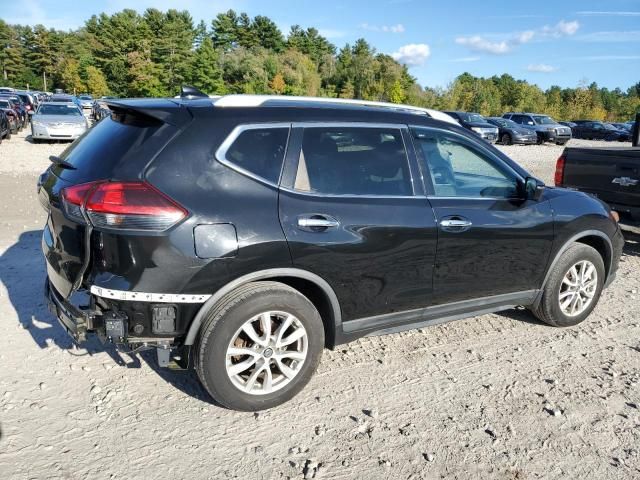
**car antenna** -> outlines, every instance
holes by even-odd
[[[196,88],[192,86],[186,85],[182,85],[180,93],[180,97],[189,99],[192,98],[209,98],[207,94],[204,93]]]

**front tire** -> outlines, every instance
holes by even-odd
[[[507,133],[504,133],[501,138],[501,143],[504,145],[510,145],[512,144],[512,140],[511,136]]]
[[[552,326],[561,327],[573,326],[578,324],[588,317],[597,304],[603,288],[605,277],[604,263],[600,254],[593,248],[587,245],[579,243],[573,243],[563,254],[552,270],[543,289],[542,301],[533,312],[540,320]]]
[[[540,134],[538,134],[536,143],[537,145],[541,145],[544,144],[545,140],[543,136]]]
[[[199,378],[205,388],[216,402],[230,409],[245,411],[254,411],[268,409],[284,403],[301,391],[308,382],[318,366],[324,346],[324,327],[318,311],[306,297],[296,290],[279,282],[264,281],[249,283],[226,295],[206,314],[195,349],[195,367]]]

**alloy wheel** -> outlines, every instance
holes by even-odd
[[[244,392],[253,395],[265,395],[280,390],[292,381],[300,371],[307,357],[309,343],[306,329],[300,320],[293,315],[280,311],[266,311],[247,320],[233,335],[227,349],[225,364],[227,374],[235,387]]]
[[[580,315],[591,305],[597,289],[598,281],[598,276],[596,268],[594,264],[587,260],[582,260],[571,267],[565,275],[561,283],[558,300],[562,313],[570,317],[574,317]]]

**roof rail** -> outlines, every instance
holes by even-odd
[[[296,96],[232,94],[222,96],[213,101],[214,106],[219,107],[251,107],[266,106],[269,102],[278,103],[308,103],[353,105],[384,108],[426,115],[435,119],[458,125],[456,121],[448,115],[436,110],[408,105],[374,101],[333,98]]]

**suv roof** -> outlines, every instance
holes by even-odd
[[[201,106],[210,105],[218,108],[235,107],[275,107],[330,108],[359,109],[377,111],[384,109],[406,113],[426,115],[434,119],[456,124],[454,120],[444,113],[436,110],[409,105],[375,101],[332,98],[296,96],[264,95],[234,94],[230,95],[205,97],[193,96],[184,96],[167,100],[176,102],[184,101]],[[162,98],[157,101],[168,101]],[[135,99],[137,103],[142,99]]]

